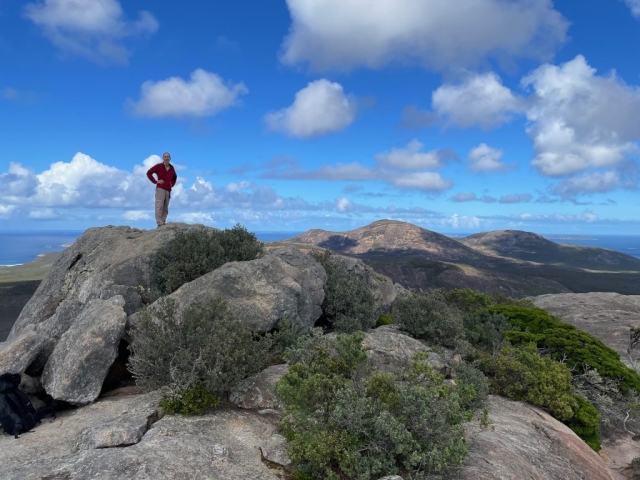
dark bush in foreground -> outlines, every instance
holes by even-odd
[[[366,283],[355,275],[349,273],[341,263],[333,258],[328,250],[324,252],[314,251],[310,255],[323,266],[327,274],[327,282],[325,286],[325,297],[322,307],[323,312],[327,320],[336,331],[347,333],[365,330],[373,327],[376,321],[373,295]]]
[[[640,391],[640,376],[621,362],[619,354],[596,338],[570,324],[557,320],[541,308],[527,308],[501,305],[489,308],[490,312],[502,314],[509,318],[511,324],[523,331],[506,331],[505,336],[512,344],[526,344],[533,342],[546,354],[550,355],[557,360],[562,360],[571,368],[581,368],[584,364],[595,369],[603,377],[621,380],[621,389],[625,391],[631,388]]]
[[[381,314],[378,319],[375,326],[378,327],[382,326],[391,325],[395,323],[395,321],[391,315],[387,314]]]
[[[458,387],[451,387],[426,364],[424,355],[417,356],[411,369],[403,377],[373,371],[367,366],[366,355],[361,346],[363,334],[341,335],[332,338],[311,336],[289,351],[290,370],[276,386],[283,405],[281,429],[288,442],[290,456],[299,478],[336,480],[347,478],[366,479],[401,473],[417,478],[425,478],[430,473],[436,473],[461,464],[467,452],[462,422],[471,418],[472,412],[464,407],[460,391],[464,390],[467,405],[473,403],[474,388],[461,379]]]
[[[447,291],[443,291],[443,294],[450,305],[454,306],[466,314],[471,315],[477,314],[491,306],[502,304],[513,305],[525,307],[534,307],[533,303],[529,300],[523,299],[514,299],[503,293],[494,293],[490,294],[481,292],[466,288],[454,289]]]
[[[141,388],[146,391],[163,388],[172,400],[186,399],[191,389],[199,389],[201,384],[209,393],[219,397],[240,380],[263,369],[268,361],[272,340],[271,336],[257,337],[229,313],[225,303],[218,298],[205,305],[193,304],[181,318],[176,314],[175,303],[170,299],[162,299],[157,311],[142,310],[140,318],[131,334],[132,338],[130,346],[132,354],[129,360],[129,368]],[[201,389],[191,393],[202,393]]]
[[[524,346],[504,348],[499,355],[487,357],[480,362],[480,368],[488,376],[492,393],[504,396],[517,401],[525,401],[542,408],[571,428],[593,448],[599,450],[600,444],[598,433],[599,415],[595,409],[588,401],[574,393],[571,372],[567,366],[548,357],[540,356],[534,344]]]
[[[508,318],[501,314],[495,313],[491,313],[485,310],[473,315],[467,315],[464,319],[465,339],[481,351],[486,353],[493,354],[497,353],[502,348],[504,341],[504,331],[514,328]]]
[[[177,232],[176,236],[158,252],[156,267],[158,274],[158,288],[167,293],[171,293],[184,284],[212,271],[228,262],[235,261],[246,261],[256,259],[263,250],[263,245],[255,236],[239,224],[230,229],[220,231],[200,230],[191,229]]]
[[[447,347],[454,347],[457,339],[462,338],[464,334],[462,314],[458,309],[448,304],[441,290],[436,290],[425,294],[415,295],[396,299],[392,309],[392,314],[398,326],[409,333],[413,337],[426,340]]]
[[[162,399],[159,406],[168,414],[197,415],[202,415],[209,409],[214,408],[220,404],[220,399],[207,390],[204,384],[200,383],[195,386],[181,392],[177,395]]]

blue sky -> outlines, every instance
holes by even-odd
[[[140,0],[2,0],[0,14],[0,230],[53,230],[124,224],[153,229],[153,187],[144,172],[169,150],[180,180],[172,195],[169,221],[198,222],[225,229],[239,222],[252,231],[350,230],[384,218],[403,220],[442,233],[518,229],[543,233],[587,233],[640,234],[639,156],[640,126],[640,0],[319,0],[238,0],[231,2]]]

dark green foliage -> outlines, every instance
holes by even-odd
[[[180,394],[173,397],[166,397],[160,402],[160,406],[167,414],[198,415],[202,415],[209,409],[214,408],[220,404],[220,399],[207,390],[204,384],[200,383],[192,388],[182,391]]]
[[[314,259],[323,266],[327,274],[327,282],[325,286],[325,297],[322,307],[323,312],[329,322],[336,331],[348,333],[370,329],[376,324],[373,295],[366,283],[355,275],[349,273],[341,263],[333,258],[327,249],[324,253],[317,251],[311,253]]]
[[[413,337],[426,340],[438,345],[449,347],[454,347],[457,339],[463,337],[464,332],[461,312],[448,304],[441,290],[435,290],[428,293],[399,298],[395,302],[392,309],[392,314],[396,322],[401,329],[406,331]]]
[[[490,294],[477,291],[467,288],[455,289],[447,291],[443,290],[443,293],[448,303],[454,306],[466,314],[473,315],[482,311],[491,306],[500,304],[515,305],[525,307],[534,307],[533,303],[525,299],[515,299],[503,293],[497,292]]]
[[[584,398],[575,394],[572,382],[572,374],[567,366],[548,357],[541,357],[533,343],[516,347],[504,347],[499,355],[487,357],[481,361],[480,368],[489,378],[491,392],[515,400],[528,402],[544,409],[557,419],[565,423],[588,444],[596,451],[600,448],[598,429],[600,416],[595,408]]]
[[[463,322],[465,330],[466,340],[481,351],[487,353],[493,354],[498,352],[502,347],[504,340],[504,332],[512,327],[511,323],[507,317],[501,314],[492,313],[485,310],[473,315],[468,315],[464,318]]]
[[[579,395],[573,395],[577,403],[577,407],[572,418],[564,423],[567,425],[595,451],[600,451],[601,445],[599,431],[600,415],[595,407],[586,399]]]
[[[505,336],[512,344],[522,344],[534,341],[538,348],[547,354],[558,360],[564,360],[571,368],[586,365],[597,370],[600,375],[604,377],[622,380],[621,389],[625,391],[631,388],[640,391],[640,376],[621,362],[618,353],[596,338],[570,324],[557,320],[541,308],[525,308],[514,306],[499,306],[489,308],[492,313],[500,313],[508,317],[512,325],[518,328],[521,332],[505,331]]]
[[[565,365],[546,357],[541,357],[532,343],[525,346],[504,348],[498,355],[485,358],[480,362],[481,369],[489,378],[492,393],[504,396],[519,401],[525,401],[549,411],[555,418],[564,421],[572,417],[577,406],[577,402],[573,397],[573,390],[571,372]]]
[[[632,460],[631,465],[634,473],[636,474],[640,474],[640,456],[636,457]]]
[[[381,314],[378,319],[375,326],[378,327],[387,325],[391,325],[395,323],[394,319],[391,315],[387,314]]]
[[[478,368],[464,361],[455,362],[451,365],[455,374],[455,379],[458,386],[458,391],[462,407],[469,409],[475,409],[481,407],[488,396],[490,388],[488,379]]]
[[[241,379],[259,371],[267,365],[272,341],[271,336],[257,337],[229,313],[225,303],[220,299],[215,299],[206,305],[194,304],[180,317],[176,312],[175,303],[170,299],[162,299],[159,307],[152,312],[148,309],[143,310],[131,333],[132,340],[130,346],[133,355],[129,358],[129,368],[141,389],[148,391],[163,388],[168,391],[170,397],[178,396],[200,384],[215,396],[220,396]]]
[[[296,478],[337,480],[347,478],[367,479],[407,472],[413,478],[426,478],[426,474],[441,472],[450,467],[460,465],[466,455],[463,422],[471,418],[473,413],[464,408],[458,388],[446,385],[442,376],[435,373],[425,361],[425,355],[418,355],[411,369],[403,377],[373,371],[367,366],[366,355],[361,346],[363,334],[318,337],[316,333],[288,352],[291,368],[276,387],[283,404],[281,430],[288,442],[290,456],[297,473]],[[466,393],[474,389],[468,386]],[[467,403],[474,402],[469,396]]]
[[[171,293],[182,285],[218,268],[227,262],[252,260],[258,257],[263,250],[263,245],[254,235],[238,224],[231,229],[227,229],[220,231],[212,231],[191,229],[177,232],[176,236],[158,252],[156,264],[158,288],[166,293]]]

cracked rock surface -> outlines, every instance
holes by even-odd
[[[278,450],[275,422],[256,413],[224,408],[200,417],[165,416],[158,420],[156,405],[161,396],[157,393],[101,399],[88,406],[60,413],[54,423],[46,419],[30,433],[24,434],[17,440],[9,436],[0,436],[0,478],[4,480],[23,479],[105,480],[112,479],[205,479],[228,480],[234,479],[276,480],[278,472],[261,461],[261,447],[267,450],[279,460],[282,455]]]

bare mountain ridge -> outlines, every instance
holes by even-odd
[[[615,251],[597,247],[581,246],[553,242],[535,233],[515,230],[500,230],[471,235],[460,240],[465,245],[487,254],[503,256],[527,261],[562,264],[568,266],[598,270],[623,270],[636,271],[640,270],[640,259]]]
[[[405,222],[390,220],[381,220],[364,227],[345,232],[336,232],[314,229],[282,242],[303,246],[326,248],[338,253],[359,258],[376,270],[408,288],[423,290],[441,287],[448,288],[470,288],[487,292],[501,291],[515,297],[553,293],[615,292],[628,295],[640,295],[640,261],[633,257],[601,248],[556,244],[536,234],[522,231],[500,231],[474,235],[464,239],[456,240]]]

